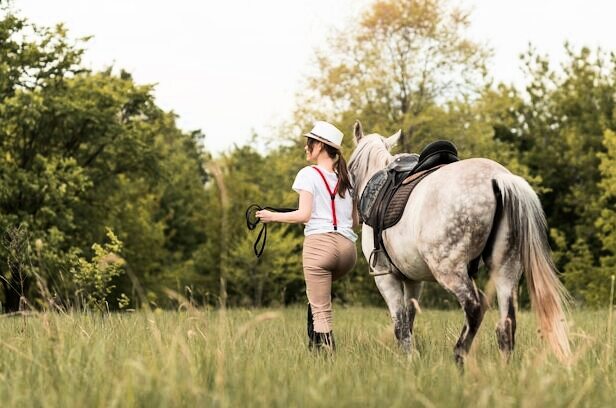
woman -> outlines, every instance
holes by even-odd
[[[335,344],[332,329],[331,285],[333,281],[342,277],[354,267],[356,260],[355,242],[357,237],[352,228],[358,224],[351,189],[346,163],[340,151],[343,133],[334,126],[326,122],[317,121],[310,133],[305,134],[307,142],[304,148],[307,160],[316,163],[316,166],[307,166],[300,170],[296,177],[292,187],[299,195],[299,208],[295,212],[279,213],[263,210],[259,211],[255,214],[264,222],[304,223],[303,267],[308,301],[308,333],[310,349],[323,348],[334,350]]]

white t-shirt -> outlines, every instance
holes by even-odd
[[[307,166],[299,171],[292,186],[293,189],[298,193],[303,190],[311,193],[313,197],[311,217],[304,229],[305,236],[322,233],[334,232],[333,219],[331,204],[331,198],[322,178],[316,170],[311,166]],[[351,192],[346,190],[344,199],[337,193],[334,200],[337,220],[337,232],[354,242],[357,240],[357,236],[352,229],[353,221],[352,222],[353,201]],[[329,187],[332,191],[335,187],[338,180],[336,173],[327,171],[323,167],[318,166],[327,180]]]

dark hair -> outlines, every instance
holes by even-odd
[[[316,143],[322,143],[329,157],[335,160],[337,155],[338,158],[334,165],[334,170],[339,179],[338,190],[338,194],[343,198],[345,197],[345,193],[351,188],[351,185],[348,173],[346,162],[340,150],[313,138],[308,137],[306,145],[311,153]]]

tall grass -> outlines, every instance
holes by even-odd
[[[519,313],[516,351],[508,364],[500,359],[494,334],[497,316],[495,311],[488,312],[462,374],[453,363],[452,349],[461,328],[463,316],[460,311],[424,311],[416,320],[415,352],[410,356],[402,355],[396,347],[386,310],[376,308],[345,308],[338,306],[335,311],[337,351],[333,357],[312,354],[306,348],[304,308],[269,310],[193,310],[177,312],[145,312],[104,315],[88,314],[41,314],[0,318],[0,403],[2,407],[93,407],[136,406],[159,407],[192,406],[427,406],[528,406],[613,406],[616,399],[616,354],[608,346],[607,311],[579,311],[572,314],[574,361],[567,369],[548,353],[538,335],[534,318],[528,313]]]

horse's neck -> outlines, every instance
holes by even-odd
[[[393,156],[388,152],[383,152],[381,159],[378,163],[372,163],[369,165],[364,178],[361,180],[359,192],[359,196],[360,198],[368,182],[377,172],[384,169],[394,160],[394,156]]]

